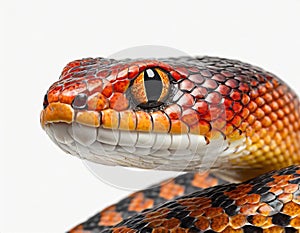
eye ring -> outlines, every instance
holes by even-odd
[[[159,108],[164,105],[165,102],[168,98],[170,91],[170,80],[169,76],[167,72],[159,68],[148,68],[142,72],[131,82],[130,87],[130,94],[135,105],[140,108],[147,110],[157,108]]]

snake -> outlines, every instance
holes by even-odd
[[[299,99],[292,88],[274,74],[256,66],[238,60],[207,56],[198,57],[182,56],[183,57],[118,59],[98,57],[81,59],[70,62],[64,67],[59,79],[50,86],[44,98],[40,119],[41,125],[53,142],[65,152],[81,159],[109,166],[118,166],[173,171],[182,171],[186,173],[159,183],[144,190],[138,191],[111,205],[67,232],[74,233],[138,233],[192,233],[199,232],[208,233],[221,232],[225,233],[300,232],[300,117]]]

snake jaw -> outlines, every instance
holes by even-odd
[[[181,134],[170,134],[149,132],[133,131],[107,128],[101,124],[99,127],[93,127],[82,124],[77,121],[71,124],[64,122],[54,122],[45,124],[45,130],[55,144],[56,144],[66,152],[75,156],[105,165],[135,167],[146,169],[189,171],[196,169],[206,170],[210,168],[221,168],[224,164],[228,164],[228,155],[240,154],[245,146],[245,140],[235,141],[235,143],[230,143],[222,137],[215,136],[209,143],[204,136],[189,133]]]

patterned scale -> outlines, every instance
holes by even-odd
[[[100,232],[119,223],[123,220],[128,218],[146,209],[152,208],[167,201],[171,200],[177,197],[210,187],[217,185],[225,184],[227,182],[218,178],[211,174],[206,172],[202,173],[187,173],[179,176],[173,179],[166,180],[157,185],[155,185],[144,190],[136,192],[118,202],[114,205],[109,206],[86,221],[70,230],[69,233],[91,232],[95,233]]]

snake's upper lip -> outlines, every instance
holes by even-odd
[[[70,105],[62,103],[55,102],[47,105],[46,108],[41,111],[40,117],[40,121],[43,128],[44,128],[47,123],[56,122],[60,122],[71,123],[74,119],[74,111]]]

